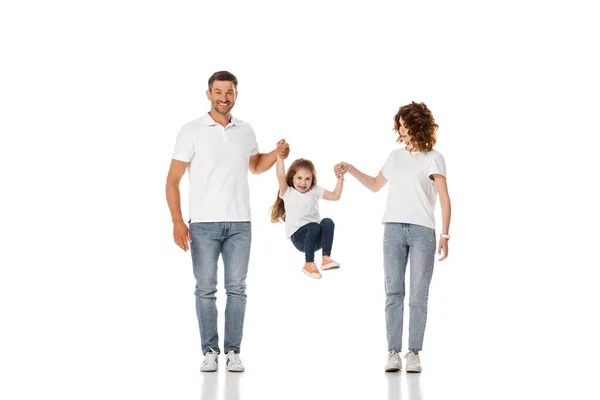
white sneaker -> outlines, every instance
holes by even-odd
[[[422,368],[420,364],[420,359],[419,355],[414,353],[411,351],[404,356],[407,358],[406,372],[420,373],[422,370]]]
[[[226,367],[228,371],[235,372],[243,372],[245,369],[240,359],[239,354],[234,352],[235,351],[229,351],[226,355]]]
[[[402,366],[402,365],[399,353],[394,350],[395,351],[390,351],[388,354],[388,360],[384,370],[387,372],[395,372],[401,370]]]
[[[212,372],[217,371],[218,367],[218,354],[215,350],[211,349],[210,350],[210,351],[205,354],[205,358],[200,368],[202,372]]]

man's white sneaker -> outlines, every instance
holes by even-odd
[[[205,358],[200,368],[202,372],[212,372],[217,371],[218,367],[218,354],[215,350],[211,349],[210,350],[210,351],[205,354]]]
[[[388,358],[387,363],[385,367],[385,371],[388,372],[395,372],[401,370],[402,366],[402,365],[399,353],[395,351],[390,351],[388,354]]]
[[[422,368],[420,364],[420,359],[419,355],[414,353],[411,351],[404,356],[407,358],[406,372],[420,373],[422,370]]]
[[[239,354],[234,352],[235,351],[229,351],[226,355],[226,367],[228,371],[235,372],[243,372],[245,369],[240,359]]]

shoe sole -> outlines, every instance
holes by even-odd
[[[312,273],[304,269],[303,270],[304,274],[314,279],[321,279],[322,276],[319,274]]]
[[[340,268],[340,264],[336,262],[333,262],[322,266],[321,269],[324,270],[336,269]]]
[[[230,372],[244,372],[245,369],[244,368],[240,369],[228,368],[227,370]]]
[[[215,372],[219,369],[216,367],[210,367],[210,369],[202,368],[200,369],[202,373],[203,372]]]
[[[401,368],[399,367],[386,367],[385,370],[385,372],[397,372],[401,370]]]
[[[422,369],[420,368],[415,368],[413,369],[407,369],[406,372],[409,373],[421,373]]]

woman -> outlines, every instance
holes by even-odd
[[[386,301],[385,313],[388,348],[388,360],[384,370],[388,372],[401,370],[400,352],[402,345],[403,316],[405,287],[404,280],[407,262],[410,258],[410,277],[409,304],[410,312],[409,335],[406,372],[421,372],[419,353],[422,347],[426,322],[428,293],[435,261],[436,243],[434,209],[439,194],[442,216],[442,230],[437,251],[441,256],[440,261],[447,258],[451,209],[446,179],[446,168],[443,156],[433,148],[436,142],[436,131],[438,127],[431,112],[425,104],[413,102],[400,108],[394,119],[394,129],[399,135],[397,142],[405,144],[404,148],[393,150],[376,178],[365,174],[352,165],[345,162],[339,163],[334,167],[336,174],[349,173],[371,191],[378,192],[389,180],[390,184],[383,221],[385,226],[383,243]]]

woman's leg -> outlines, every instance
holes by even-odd
[[[407,233],[407,224],[399,223],[386,223],[384,230],[383,250],[384,262],[385,286],[386,299],[385,304],[386,331],[387,335],[388,351],[400,352],[402,347],[403,315],[403,307],[405,291],[405,274],[408,257],[408,244],[406,239]]]
[[[433,229],[418,225],[410,224],[408,237],[409,245],[410,281],[409,304],[410,311],[409,332],[409,350],[417,354],[422,348],[427,317],[428,299],[429,289],[433,274],[436,248],[436,237]]]

